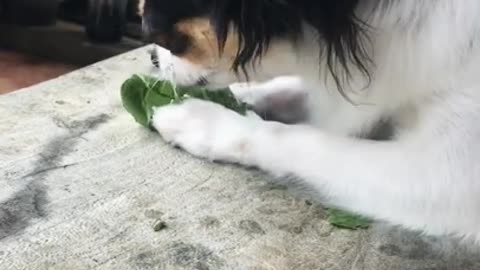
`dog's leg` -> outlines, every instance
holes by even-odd
[[[471,102],[467,96],[435,100],[423,105],[411,130],[391,141],[373,141],[337,136],[308,126],[298,125],[287,125],[275,122],[268,122],[243,117],[214,103],[195,100],[188,101],[182,104],[159,108],[154,115],[154,126],[166,140],[182,147],[195,155],[215,160],[221,160],[255,166],[275,175],[295,175],[304,180],[308,187],[335,205],[369,216],[416,229],[423,229],[430,233],[453,233],[480,238],[480,180],[480,167],[477,163],[480,158],[478,115],[480,106]]]
[[[305,180],[306,185],[313,189],[334,205],[397,224],[435,234],[457,234],[461,236],[472,236],[480,241],[480,183],[479,179],[480,171],[478,164],[480,149],[478,142],[480,129],[476,124],[480,107],[472,102],[466,97],[444,100],[437,100],[421,111],[415,128],[391,141],[378,142],[333,136],[312,128],[303,126],[289,127],[276,123],[265,123],[252,134],[247,147],[248,151],[242,154],[242,163],[254,165],[277,175],[294,174]]]
[[[308,93],[306,85],[297,76],[282,76],[263,83],[236,83],[231,85],[230,88],[236,97],[240,100],[253,106],[253,110],[260,116],[265,119],[287,123],[298,123],[308,121],[308,112],[307,103]]]
[[[374,132],[380,133],[389,131],[382,130],[383,126],[388,126],[390,118],[383,115],[383,109],[375,106],[356,106],[349,103],[343,99],[339,100],[328,95],[324,95],[320,97],[314,96],[322,90],[311,91],[311,87],[299,77],[295,76],[281,76],[266,82],[260,83],[235,83],[229,87],[238,99],[253,106],[253,110],[265,120],[271,120],[289,124],[307,123],[319,127],[323,130],[343,136],[352,136],[369,137]],[[382,129],[377,131],[372,131],[377,128]],[[328,92],[325,88],[323,92]],[[380,135],[380,137],[389,137]]]

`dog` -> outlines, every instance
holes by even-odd
[[[155,109],[153,125],[165,140],[199,157],[257,167],[275,176],[295,175],[326,204],[339,207],[413,230],[419,230],[429,235],[446,235],[479,242],[480,236],[480,138],[480,2],[476,0],[401,1],[381,0],[188,0],[141,0],[139,7],[147,39],[171,51],[177,83],[185,85],[205,84],[213,88],[246,82],[235,89],[235,94],[241,99],[256,103],[272,97],[303,97],[308,114],[304,122],[287,124],[276,121],[266,121],[252,115],[242,116],[214,103],[194,99],[178,104]],[[367,135],[380,123],[391,123],[392,136],[386,140],[370,140]]]

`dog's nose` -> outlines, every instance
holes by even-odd
[[[157,52],[156,48],[152,48],[150,51],[150,58],[153,65],[157,68],[161,67],[160,66],[158,51]]]

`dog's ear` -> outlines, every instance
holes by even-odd
[[[318,33],[320,48],[319,54],[326,62],[331,75],[341,93],[345,96],[342,88],[352,77],[351,69],[356,69],[370,80],[369,71],[370,60],[367,52],[368,38],[367,32],[368,26],[356,17],[356,10],[360,0],[227,0],[212,0],[214,13],[212,17],[218,40],[220,49],[222,49],[232,25],[239,38],[239,49],[233,67],[236,72],[240,67],[244,72],[246,63],[260,59],[274,37],[285,36],[295,39],[302,34],[302,24],[306,23],[313,27]]]
[[[286,1],[278,0],[272,0],[268,1],[262,0],[213,0],[213,9],[212,20],[218,39],[219,45],[219,49],[222,50],[232,26],[238,37],[238,48],[237,56],[233,64],[233,69],[238,72],[238,69],[245,71],[245,65],[249,62],[261,57],[274,37],[290,33],[300,33],[301,23],[299,16],[296,14],[296,10],[292,9]]]
[[[369,68],[371,61],[368,54],[368,25],[360,20],[356,15],[356,10],[360,0],[302,0],[297,2],[301,9],[302,15],[306,22],[315,28],[319,34],[321,47],[320,53],[326,60],[328,68],[341,94],[348,99],[343,90],[343,86],[350,80],[352,75],[351,70],[353,68],[363,74],[370,82]]]

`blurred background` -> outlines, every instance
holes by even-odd
[[[0,94],[8,93],[61,75],[85,66],[142,46],[141,27],[141,20],[137,14],[137,0],[0,0]]]

